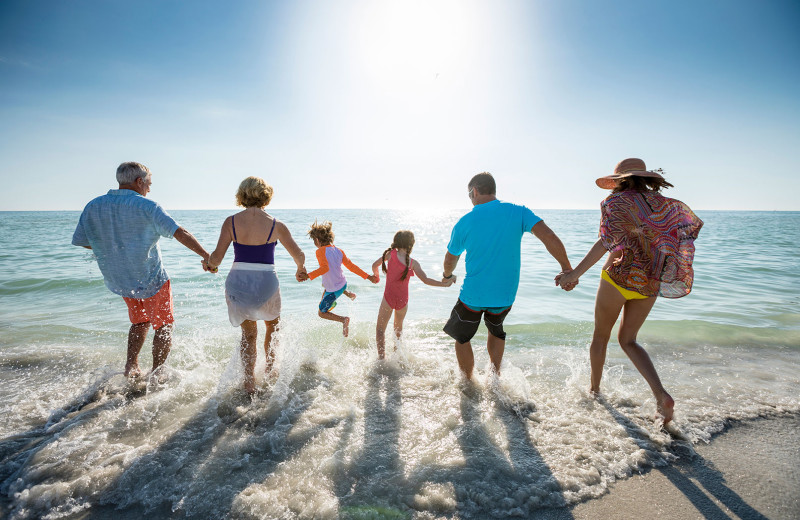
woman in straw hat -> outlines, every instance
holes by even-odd
[[[595,327],[590,349],[591,371],[591,391],[598,394],[611,331],[621,312],[622,318],[618,333],[620,346],[649,385],[656,399],[657,409],[665,424],[673,419],[674,400],[665,389],[648,354],[636,341],[638,332],[658,297],[678,298],[690,293],[693,279],[692,263],[695,241],[703,223],[684,203],[663,196],[659,190],[673,186],[661,176],[662,170],[648,171],[642,159],[630,158],[619,162],[613,174],[596,179],[597,186],[613,191],[601,204],[600,238],[574,270],[558,276],[555,282],[567,291],[575,287],[579,278],[608,252],[608,257],[602,270],[595,305]]]

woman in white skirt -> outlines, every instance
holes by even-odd
[[[274,255],[277,242],[281,243],[297,264],[296,281],[306,280],[307,274],[304,264],[305,256],[285,225],[264,211],[272,198],[273,190],[263,179],[251,176],[242,181],[236,195],[237,205],[242,206],[244,210],[227,218],[223,224],[216,249],[210,256],[206,266],[209,271],[216,272],[223,259],[230,244],[234,246],[234,261],[227,278],[225,294],[231,324],[243,328],[240,349],[244,373],[244,389],[249,395],[255,393],[254,371],[257,355],[257,321],[262,320],[266,322],[266,334],[264,344],[267,374],[272,370],[275,356],[271,341],[278,325],[281,307],[281,299],[278,279],[274,267]]]

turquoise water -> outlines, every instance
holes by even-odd
[[[3,422],[0,426],[0,502],[10,519],[90,515],[132,518],[142,514],[177,517],[306,518],[393,516],[408,518],[514,516],[545,507],[559,507],[601,495],[613,481],[649,466],[663,464],[720,429],[726,420],[799,411],[800,311],[800,212],[701,212],[705,225],[697,242],[694,292],[683,299],[658,301],[640,336],[677,404],[675,422],[688,440],[674,440],[653,423],[654,404],[646,384],[612,341],[604,379],[605,405],[588,397],[588,354],[600,263],[568,294],[552,285],[559,266],[532,235],[524,237],[522,278],[515,306],[507,320],[508,340],[500,384],[486,377],[485,328],[474,340],[478,387],[461,391],[451,340],[440,331],[458,294],[458,287],[434,288],[413,280],[403,343],[385,365],[375,362],[374,326],[383,287],[348,275],[356,300],[341,302],[337,310],[352,317],[351,336],[345,340],[336,325],[315,316],[321,288],[318,282],[295,283],[293,262],[279,246],[276,259],[283,299],[277,382],[260,381],[264,393],[250,406],[239,399],[238,330],[229,325],[223,293],[232,250],[215,276],[202,272],[198,257],[172,240],[161,240],[164,261],[172,281],[177,322],[168,380],[164,386],[131,391],[121,379],[128,323],[124,302],[105,288],[90,251],[69,245],[79,212],[0,212],[0,369]],[[307,255],[309,269],[316,267],[306,229],[315,220],[332,220],[338,245],[364,270],[383,252],[397,229],[413,229],[417,240],[413,255],[429,275],[439,274],[450,229],[463,211],[281,210],[273,213],[287,225]],[[596,239],[599,211],[542,211],[538,213],[564,242],[575,265]],[[226,211],[174,211],[173,216],[209,249],[214,247]],[[620,415],[638,428],[638,436],[627,435]],[[141,364],[149,366],[150,357],[145,346]]]

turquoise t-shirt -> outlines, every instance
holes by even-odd
[[[519,283],[521,262],[521,239],[524,233],[529,232],[535,224],[542,220],[526,207],[496,200],[490,202],[474,206],[471,212],[463,216],[453,228],[447,250],[451,254],[459,257],[466,249],[466,275],[463,281],[459,299],[470,308],[488,307],[510,307],[514,302]]]

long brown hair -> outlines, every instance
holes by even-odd
[[[406,266],[400,280],[405,280],[408,274],[410,267],[410,256],[415,242],[415,238],[413,232],[406,230],[399,230],[394,236],[392,244],[382,255],[382,269],[384,273],[388,272],[385,260],[387,254],[393,249],[403,249],[406,253]]]
[[[632,190],[641,192],[646,191],[651,191],[660,192],[661,189],[669,188],[674,186],[663,178],[653,177],[646,177],[633,175],[631,176],[617,179],[617,186],[611,191],[615,193],[628,190]]]

